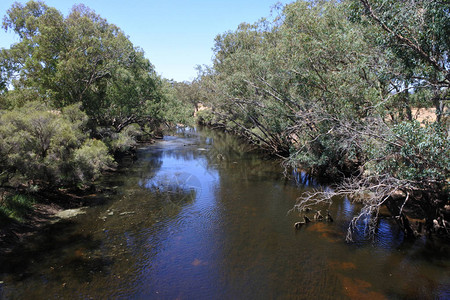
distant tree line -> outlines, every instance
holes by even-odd
[[[381,206],[386,205],[408,237],[412,237],[431,232],[450,237],[449,169],[450,163],[449,116],[448,112],[450,76],[449,48],[450,44],[450,2],[434,0],[382,0],[306,1],[301,0],[275,9],[271,20],[263,19],[254,24],[243,23],[235,30],[218,35],[215,40],[213,65],[202,68],[192,86],[198,90],[196,100],[209,108],[198,113],[200,121],[238,134],[256,145],[284,158],[287,167],[301,168],[316,176],[336,182],[332,189],[316,191],[300,199],[297,207],[300,211],[309,206],[331,204],[333,197],[340,195],[362,203],[362,210],[352,221],[347,238],[359,224],[364,223],[369,235],[377,230],[376,226]],[[434,116],[430,121],[421,120],[417,115],[420,108]]]
[[[140,48],[134,46],[120,28],[109,23],[84,5],[74,6],[68,16],[64,16],[57,10],[39,1],[30,1],[26,4],[14,3],[3,18],[3,29],[14,32],[20,40],[8,49],[0,49],[0,212],[12,212],[7,207],[17,194],[26,194],[49,190],[56,190],[62,187],[87,188],[104,171],[115,167],[114,154],[131,151],[139,139],[145,140],[159,134],[160,126],[166,122],[174,122],[183,117],[184,108],[173,95],[173,89],[169,82],[157,75],[153,67]]]

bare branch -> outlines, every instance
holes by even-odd
[[[299,198],[297,203],[293,209],[301,212],[308,208],[312,208],[322,205],[326,205],[331,206],[335,197],[344,197],[354,202],[361,203],[362,207],[358,214],[352,218],[348,228],[346,240],[353,241],[353,234],[359,223],[365,219],[364,233],[368,236],[374,236],[376,232],[379,216],[379,209],[387,200],[392,198],[395,194],[404,189],[412,188],[412,183],[406,180],[400,180],[389,175],[385,175],[361,176],[352,178],[345,181],[341,184],[333,189],[327,188],[316,189],[306,193]],[[396,217],[400,217],[403,213],[403,209],[409,199],[409,193],[402,206],[399,213]]]

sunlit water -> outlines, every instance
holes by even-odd
[[[175,136],[168,136],[156,144],[139,148],[137,161],[130,166],[106,178],[102,184],[109,187],[104,194],[97,195],[101,203],[86,209],[86,214],[50,226],[43,232],[31,238],[15,253],[1,259],[0,274],[0,298],[9,299],[245,299],[441,299],[450,298],[450,286],[448,245],[430,248],[428,240],[421,240],[411,243],[402,242],[402,236],[388,218],[381,220],[377,236],[372,240],[365,240],[363,235],[352,245],[344,242],[348,224],[357,209],[347,199],[336,200],[330,210],[335,223],[312,223],[296,231],[292,225],[301,219],[298,213],[288,213],[304,190],[318,186],[315,181],[304,174],[295,172],[285,178],[279,161],[269,160],[249,151],[246,146],[230,136],[221,133],[191,129]]]

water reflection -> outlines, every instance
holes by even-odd
[[[359,243],[347,244],[344,240],[349,221],[359,209],[346,199],[336,199],[330,210],[335,221],[331,223],[315,222],[295,232],[292,225],[301,217],[296,213],[287,214],[304,191],[318,185],[313,179],[298,171],[293,171],[291,178],[284,178],[279,161],[270,160],[253,153],[250,146],[224,133],[188,128],[153,145],[138,149],[138,161],[103,181],[111,192],[103,204],[89,208],[86,213],[71,220],[50,226],[40,235],[33,237],[20,251],[2,258],[0,266],[0,298],[11,299],[85,298],[188,299],[287,299],[324,298],[328,299],[427,298],[445,298],[450,291],[448,246],[437,252],[424,240],[409,244],[401,242],[401,234],[390,219],[381,219],[375,241],[366,241],[362,235]]]
[[[300,188],[301,187],[310,187],[315,188],[319,187],[319,185],[317,181],[310,175],[303,171],[296,169],[295,168],[292,172],[292,174],[296,181]]]

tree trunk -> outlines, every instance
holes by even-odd
[[[398,201],[402,199],[395,199],[391,197],[388,201],[385,202],[388,209],[398,225],[402,230],[404,234],[405,239],[409,239],[417,237],[413,230],[409,221],[404,212],[400,212],[401,207],[400,203],[403,203],[403,201]]]

